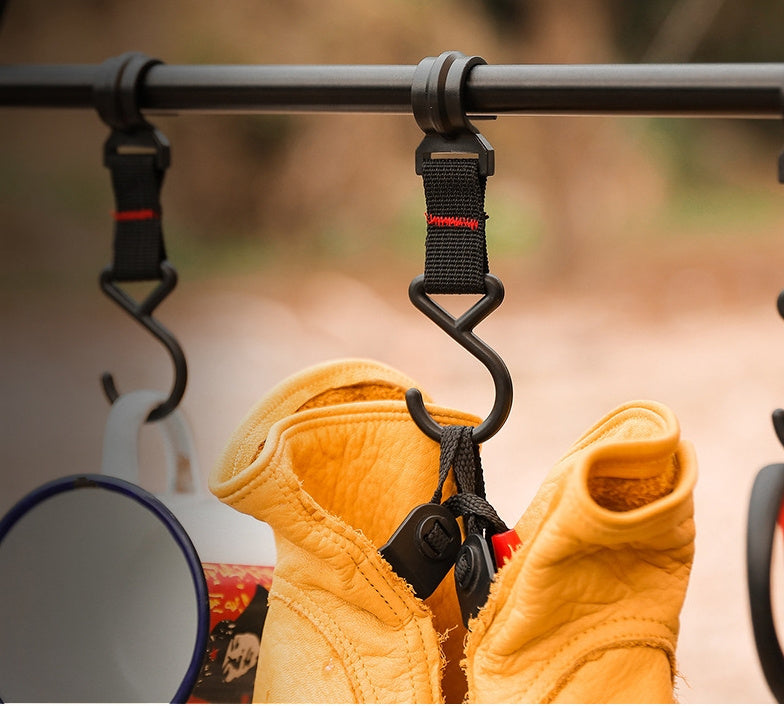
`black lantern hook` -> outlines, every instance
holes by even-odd
[[[456,319],[428,296],[425,291],[424,275],[416,276],[409,286],[409,296],[414,306],[422,312],[475,357],[489,370],[495,385],[495,402],[488,417],[472,431],[472,437],[476,444],[482,443],[494,435],[505,423],[512,406],[513,390],[511,375],[501,357],[491,348],[473,333],[473,328],[483,320],[501,304],[504,296],[503,283],[495,275],[485,274],[486,293],[472,308]],[[406,401],[409,412],[419,428],[433,440],[440,442],[443,428],[430,416],[425,407],[421,392],[414,387],[406,392]]]
[[[155,421],[163,418],[175,409],[183,397],[187,381],[187,366],[185,356],[182,349],[172,334],[151,316],[153,311],[173,289],[177,282],[177,271],[165,260],[160,266],[162,279],[146,299],[141,302],[136,301],[116,285],[113,279],[113,271],[111,267],[104,268],[100,277],[100,286],[103,291],[164,345],[173,362],[175,377],[172,389],[167,400],[151,411],[146,421]],[[114,402],[119,396],[113,377],[110,372],[104,372],[101,379],[104,391],[110,402]]]

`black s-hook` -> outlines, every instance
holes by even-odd
[[[160,266],[162,278],[160,282],[147,298],[138,303],[114,283],[112,267],[105,268],[100,275],[100,288],[157,339],[163,344],[171,357],[174,369],[174,383],[168,398],[149,413],[147,421],[154,421],[164,418],[176,408],[184,395],[187,382],[187,365],[184,353],[178,342],[170,332],[152,317],[153,310],[173,289],[178,281],[175,269],[165,260]],[[105,371],[101,378],[103,389],[110,402],[114,402],[119,396],[112,374]]]
[[[473,430],[472,437],[476,444],[482,443],[494,435],[505,423],[512,406],[513,390],[511,376],[504,362],[497,353],[473,333],[473,328],[483,320],[501,304],[504,296],[503,284],[495,275],[485,274],[486,293],[472,308],[456,319],[428,296],[425,291],[423,275],[418,276],[410,283],[409,294],[412,303],[451,337],[478,359],[490,372],[495,385],[495,401],[489,416]],[[430,415],[425,408],[421,392],[414,387],[406,392],[406,401],[409,412],[420,429],[433,440],[441,442],[442,428]]]

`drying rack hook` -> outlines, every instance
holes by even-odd
[[[157,339],[161,342],[168,352],[172,360],[175,378],[169,397],[149,414],[147,421],[154,421],[164,418],[175,409],[183,397],[187,381],[187,365],[184,353],[178,342],[168,330],[152,317],[153,311],[177,284],[177,271],[165,260],[160,266],[162,279],[146,299],[141,302],[136,301],[116,285],[111,267],[107,267],[101,272],[100,285],[102,290]],[[104,372],[101,379],[104,392],[112,404],[119,396],[112,373]]]
[[[436,57],[426,57],[416,66],[411,89],[411,103],[416,122],[425,134],[415,153],[416,174],[423,175],[426,160],[449,159],[477,159],[477,175],[483,180],[494,173],[494,151],[490,144],[472,124],[465,110],[464,89],[472,68],[486,63],[481,57],[464,55],[456,51],[447,51]],[[490,372],[495,385],[495,401],[488,417],[472,431],[472,439],[476,445],[492,437],[506,421],[512,405],[512,382],[508,369],[498,354],[473,333],[473,328],[500,305],[504,296],[503,283],[488,272],[483,229],[479,249],[484,251],[484,275],[482,280],[474,257],[470,267],[472,280],[470,288],[457,287],[454,291],[426,286],[425,275],[416,276],[409,286],[409,298],[416,307],[483,364]],[[410,415],[422,432],[439,443],[444,429],[428,414],[420,390],[413,388],[406,391],[406,402]],[[428,290],[435,293],[483,293],[482,298],[459,318],[455,318],[429,297]],[[428,259],[426,242],[426,273]],[[483,184],[481,190],[484,202]]]
[[[779,408],[774,411],[772,415],[773,426],[779,440],[784,446],[784,409]],[[777,301],[777,309],[780,316],[784,319],[784,290],[779,295]],[[781,163],[784,168],[784,159]],[[784,177],[784,171],[782,171],[782,177]],[[784,152],[781,156],[784,157]],[[781,179],[784,183],[784,178]]]
[[[486,293],[477,303],[457,319],[429,297],[425,291],[424,275],[415,276],[409,287],[409,296],[413,305],[428,317],[483,364],[490,372],[495,385],[495,401],[487,418],[472,431],[473,443],[480,444],[493,436],[505,423],[512,406],[513,389],[511,376],[504,362],[497,353],[473,333],[473,328],[483,320],[501,304],[504,296],[503,283],[491,273],[484,276]],[[431,439],[440,442],[443,429],[426,410],[421,392],[414,387],[406,391],[406,403],[411,416],[419,428]]]
[[[100,276],[100,289],[164,345],[172,360],[174,368],[174,382],[168,398],[149,413],[147,421],[163,419],[176,408],[183,396],[187,380],[187,365],[183,351],[174,336],[151,316],[153,311],[176,286],[178,273],[166,258],[160,219],[160,190],[164,174],[170,163],[170,150],[168,140],[146,120],[139,107],[143,81],[148,71],[162,62],[138,52],[129,52],[107,60],[101,65],[93,85],[93,98],[100,117],[113,130],[104,145],[104,165],[111,170],[116,204],[113,264],[103,269]],[[138,302],[117,286],[117,282],[152,280],[159,282],[143,301]],[[112,373],[104,372],[101,379],[103,390],[113,404],[119,395]]]
[[[779,440],[784,446],[784,409],[779,408],[774,411],[772,415],[773,426]],[[777,307],[779,315],[784,319],[784,290],[779,295],[777,301]],[[782,167],[781,176],[782,183],[784,180],[784,159],[782,159],[780,163]],[[784,153],[782,153],[782,157],[784,158]]]

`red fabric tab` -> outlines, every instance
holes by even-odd
[[[514,529],[511,529],[506,532],[496,534],[491,537],[492,541],[494,554],[497,568],[500,569],[508,560],[512,556],[513,551],[520,547],[522,543],[518,535]]]

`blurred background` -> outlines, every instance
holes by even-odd
[[[770,412],[784,403],[784,325],[774,306],[784,282],[784,202],[776,176],[783,129],[778,121],[585,117],[504,117],[481,128],[496,150],[496,174],[487,183],[488,241],[491,271],[506,283],[506,302],[476,332],[504,357],[515,381],[515,404],[508,423],[483,449],[488,496],[508,524],[516,523],[548,470],[586,428],[623,401],[650,397],[672,407],[701,461],[696,501],[698,550],[682,621],[678,697],[686,703],[772,701],[756,661],[746,599],[744,551],[747,498],[756,471],[784,455],[770,425]],[[337,357],[375,357],[411,375],[439,402],[484,416],[493,403],[492,381],[478,363],[408,304],[407,283],[423,270],[424,200],[412,157],[421,135],[411,115],[188,115],[151,118],[172,142],[172,161],[162,192],[166,246],[181,283],[155,313],[185,348],[191,378],[182,406],[193,427],[205,477],[240,420],[274,383],[310,364]],[[9,0],[0,27],[0,63],[93,63],[135,49],[173,64],[409,64],[451,49],[482,56],[488,63],[779,62],[784,4],[770,0],[648,0],[564,0],[558,3],[504,0],[222,2],[71,0]],[[98,272],[111,260],[113,198],[100,153],[108,130],[93,111],[3,109],[0,113],[0,410],[0,514],[37,484],[64,474],[98,471],[107,405],[98,381],[104,369],[113,372],[121,390],[171,387],[171,366],[164,350],[97,289]],[[149,457],[155,456],[155,434],[144,430]]]

